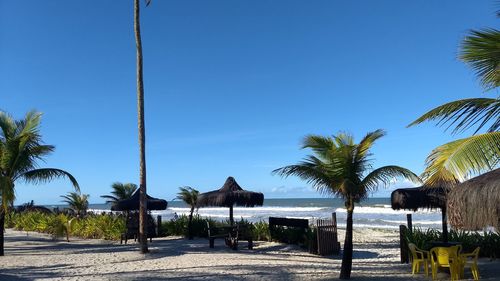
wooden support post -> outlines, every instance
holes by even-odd
[[[229,214],[230,218],[229,217],[230,221],[230,224],[231,226],[234,225],[233,212],[233,206],[230,206]]]
[[[336,212],[333,212],[332,215],[332,224],[334,225],[335,231],[336,233],[337,231],[337,223]]]
[[[444,207],[441,209],[442,213],[442,226],[443,230],[442,235],[442,241],[446,243],[448,242],[448,236],[447,219],[447,211],[446,207]]]
[[[401,259],[401,263],[409,263],[408,246],[406,240],[406,233],[408,230],[408,228],[404,225],[400,225],[400,247]]]
[[[162,236],[161,227],[162,222],[162,218],[161,215],[158,215],[157,218],[157,236],[160,237]]]
[[[412,224],[412,214],[407,214],[407,223],[408,231],[411,233],[413,229]]]

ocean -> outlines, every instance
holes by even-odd
[[[263,206],[250,208],[240,207],[234,207],[234,218],[237,220],[242,218],[251,222],[268,221],[268,217],[277,217],[300,218],[309,219],[310,223],[314,223],[316,219],[329,219],[335,211],[339,227],[345,227],[346,219],[346,211],[342,200],[337,198],[298,198],[296,199],[265,199]],[[416,212],[406,211],[396,211],[391,209],[390,204],[390,198],[369,198],[361,203],[357,204],[354,210],[353,222],[355,227],[394,229],[398,229],[400,224],[406,224],[406,214],[410,213],[413,214],[413,225],[417,227],[425,228],[441,228],[441,212],[438,210],[420,210]],[[167,210],[150,212],[155,216],[160,215],[163,220],[168,220],[173,219],[175,215],[189,214],[189,209],[187,205],[180,201],[169,201]],[[209,207],[211,208],[199,208],[198,214],[203,217],[209,217],[219,220],[226,220],[229,216],[229,208]],[[110,206],[106,204],[90,204],[89,210],[98,213],[109,212]]]

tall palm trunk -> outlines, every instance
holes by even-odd
[[[344,248],[342,262],[340,275],[339,279],[350,279],[351,272],[352,266],[353,244],[353,215],[354,205],[352,201],[347,204],[347,212],[346,231],[344,244]]]
[[[4,256],[4,239],[5,221],[5,213],[3,209],[0,209],[0,256]]]
[[[139,231],[140,249],[141,253],[147,253],[148,251],[146,227],[147,221],[146,181],[146,170],[145,147],[145,129],[144,106],[143,70],[142,46],[140,28],[140,11],[139,0],[134,0],[134,28],[136,44],[137,68],[137,96],[138,118],[138,136],[140,152],[140,185],[139,189],[140,195],[139,220]]]
[[[194,208],[194,206],[192,206],[190,212],[188,224],[188,237],[190,240],[193,239],[192,228],[192,223]]]

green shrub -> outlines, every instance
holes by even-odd
[[[125,232],[125,219],[121,216],[109,214],[96,215],[90,214],[82,218],[77,219],[63,214],[47,214],[36,212],[26,212],[22,213],[14,213],[10,214],[7,226],[12,227],[18,230],[29,231],[33,231],[50,234],[56,237],[65,236],[68,229],[68,222],[71,220],[70,235],[85,238],[96,238],[112,240],[116,240],[120,239],[121,233]]]
[[[276,226],[272,228],[274,229],[270,229],[270,236],[273,241],[275,241],[290,244],[297,244],[302,246],[306,246],[308,240],[307,231],[309,230],[303,228],[291,227]]]
[[[432,241],[440,241],[441,239],[441,234],[438,230],[429,228],[425,231],[419,228],[413,228],[415,229],[411,232],[406,231],[406,238],[409,243],[411,243],[415,244],[418,248],[425,249],[429,249],[430,245],[429,242]]]
[[[269,229],[269,224],[263,221],[260,221],[255,223],[254,222],[253,235],[254,240],[261,241],[271,241]]]
[[[494,258],[500,257],[500,233],[496,232],[486,232],[482,233],[462,230],[450,230],[448,237],[448,241],[459,242],[462,246],[462,252],[472,252],[477,247],[481,247],[480,256]],[[442,239],[441,232],[436,229],[431,229],[423,230],[419,228],[414,228],[412,233],[406,233],[406,238],[409,243],[414,243],[418,247],[424,249],[430,249],[431,246],[430,241],[439,241]]]

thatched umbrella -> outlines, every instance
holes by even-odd
[[[111,211],[122,211],[139,210],[139,200],[140,194],[138,188],[132,195],[129,199],[121,200],[115,203],[111,207]],[[167,201],[162,199],[155,198],[148,195],[146,195],[147,199],[147,210],[165,210],[167,207]]]
[[[225,183],[220,189],[200,194],[197,201],[197,207],[217,206],[218,207],[228,207],[229,209],[230,222],[233,224],[233,205],[246,207],[263,206],[264,196],[262,193],[247,191],[242,189],[238,184],[233,177],[228,177]]]
[[[448,195],[448,206],[450,223],[454,227],[464,229],[475,230],[482,229],[489,226],[494,227],[499,231],[500,221],[500,168],[488,172],[457,185]]]
[[[391,194],[391,203],[392,209],[397,210],[403,209],[415,211],[418,209],[441,209],[442,214],[443,236],[443,241],[447,242],[448,237],[447,220],[446,213],[447,215],[446,205],[448,189],[445,188],[421,186],[423,187],[396,189]]]

